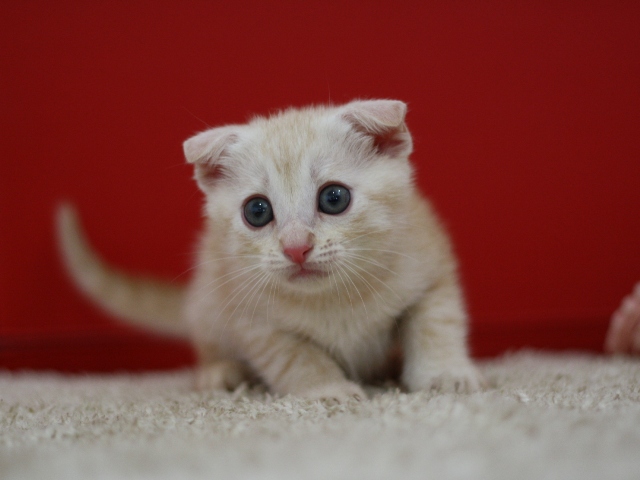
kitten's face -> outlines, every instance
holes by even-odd
[[[228,229],[226,251],[251,274],[274,281],[282,288],[307,291],[323,290],[338,285],[360,284],[381,268],[387,268],[384,260],[393,249],[392,241],[394,230],[404,221],[407,202],[413,188],[410,167],[405,154],[392,156],[375,144],[374,137],[357,131],[336,109],[289,110],[270,119],[258,119],[247,125],[236,127],[213,171],[207,166],[204,191],[207,195],[207,214],[215,224]]]

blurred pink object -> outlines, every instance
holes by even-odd
[[[636,284],[633,292],[622,300],[621,304],[617,311],[613,313],[605,343],[605,350],[610,353],[627,353],[640,354],[640,282]]]

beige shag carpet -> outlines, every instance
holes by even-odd
[[[33,479],[347,479],[640,479],[640,360],[582,355],[523,352],[480,363],[492,387],[481,394],[463,395],[429,393],[407,394],[392,388],[369,388],[369,400],[338,405],[289,397],[275,398],[259,388],[242,388],[232,393],[191,391],[189,371],[132,375],[68,376],[40,373],[0,373],[0,477],[4,480]]]

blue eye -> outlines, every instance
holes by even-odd
[[[244,205],[244,216],[247,222],[252,226],[260,228],[266,225],[273,220],[273,212],[270,203],[266,198],[260,197],[253,197]]]
[[[321,212],[332,215],[340,214],[346,210],[350,203],[350,192],[346,187],[335,184],[324,187],[319,193],[318,202],[318,207]]]

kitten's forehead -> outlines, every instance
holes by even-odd
[[[261,119],[255,122],[255,126],[259,129],[259,133],[256,137],[259,149],[272,163],[276,171],[280,176],[293,178],[304,166],[310,167],[304,163],[311,163],[309,156],[318,155],[326,149],[329,133],[327,129],[326,114],[325,110],[296,110],[292,109],[266,119]]]
[[[251,122],[251,134],[245,145],[245,156],[262,173],[261,178],[269,184],[286,190],[289,195],[294,196],[302,189],[308,189],[311,183],[315,183],[327,167],[327,163],[332,163],[338,138],[334,122],[329,122],[330,112],[326,109],[310,109],[296,110],[292,109],[268,118],[258,118]]]

